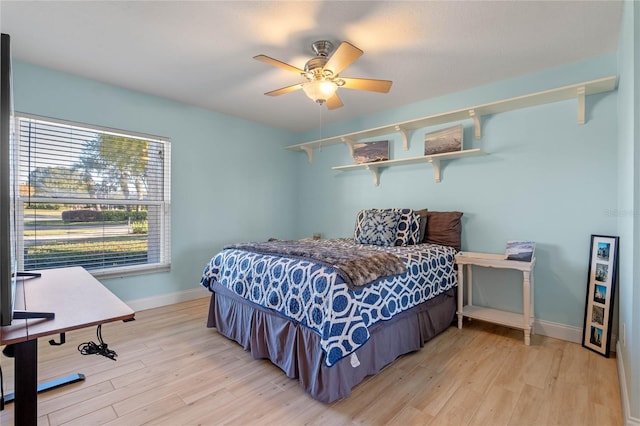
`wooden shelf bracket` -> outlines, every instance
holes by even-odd
[[[585,102],[586,89],[583,85],[577,89],[577,109],[578,107],[577,116],[577,124],[585,124],[585,116],[586,100]]]
[[[434,170],[434,178],[436,183],[440,183],[441,181],[441,167],[440,160],[438,159],[431,159],[433,160],[429,161],[432,165]]]
[[[379,176],[380,172],[378,167],[376,166],[369,165],[365,167],[372,173],[374,186],[379,186]]]
[[[474,126],[474,131],[475,139],[478,140],[481,138],[481,125],[480,116],[476,114],[476,113],[475,109],[470,109],[469,112],[469,117],[473,120]]]
[[[409,135],[407,130],[399,125],[395,125],[395,130],[401,134],[403,143],[403,147],[405,151],[409,151]]]
[[[346,137],[342,137],[341,140],[346,144],[349,149],[350,154],[353,159],[354,156],[354,146],[356,142],[355,140]]]
[[[313,164],[313,156],[314,156],[313,152],[313,148],[309,146],[301,146],[300,149],[307,153],[308,159],[309,164]]]

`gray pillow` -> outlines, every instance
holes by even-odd
[[[428,218],[426,234],[424,241],[430,243],[444,245],[453,247],[460,252],[461,248],[461,222],[462,212],[454,211],[447,212],[427,211]]]

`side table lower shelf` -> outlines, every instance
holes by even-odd
[[[494,323],[506,326],[513,328],[525,330],[526,326],[523,322],[523,314],[510,312],[486,307],[473,305],[472,306],[464,305],[462,312],[462,316]],[[533,324],[529,324],[529,327],[532,328]]]

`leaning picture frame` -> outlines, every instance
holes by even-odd
[[[609,358],[610,349],[614,299],[617,282],[619,237],[615,236],[591,235],[587,288],[582,346]]]

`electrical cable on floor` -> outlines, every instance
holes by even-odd
[[[115,361],[116,361],[117,354],[114,350],[108,349],[108,345],[102,340],[101,324],[97,326],[97,336],[99,344],[92,342],[83,343],[78,346],[78,351],[83,355],[90,355],[95,354],[104,356]]]

